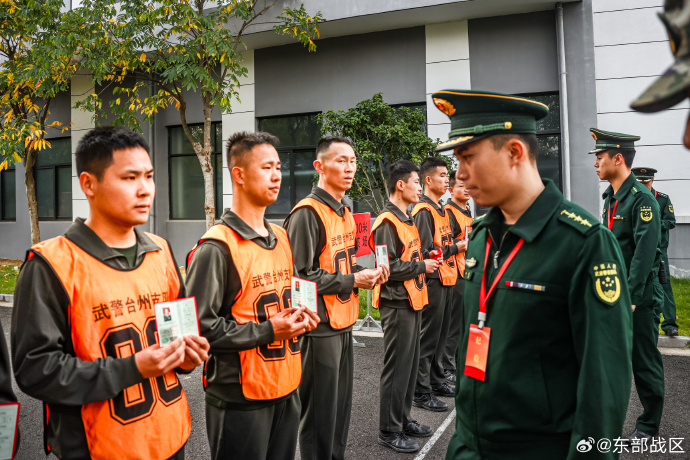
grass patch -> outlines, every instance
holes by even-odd
[[[17,277],[19,272],[18,271],[19,265],[2,265],[0,268],[0,294],[13,294],[16,284]]]
[[[359,319],[363,319],[367,313],[367,293],[372,292],[367,290],[359,288]],[[370,314],[375,320],[380,321],[380,316],[379,311],[372,306],[370,309]]]
[[[672,278],[671,281],[674,297],[676,304],[677,323],[679,327],[679,335],[686,336],[690,335],[690,279],[684,279]]]

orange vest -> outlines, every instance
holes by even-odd
[[[466,215],[459,210],[454,206],[450,204],[446,204],[445,209],[453,214],[461,229],[461,233],[453,237],[460,239],[466,239],[465,231],[468,230],[471,234],[471,225],[473,221],[473,218]],[[466,255],[467,251],[455,255],[456,259],[459,277],[464,277],[464,273],[466,261]]]
[[[310,207],[315,211],[323,223],[326,233],[326,244],[321,250],[319,257],[319,267],[332,274],[338,272],[346,274],[352,273],[352,268],[356,263],[356,250],[355,246],[356,230],[354,219],[350,210],[346,206],[344,215],[342,218],[328,206],[313,198],[305,198],[299,202],[291,212],[303,207]],[[352,292],[346,294],[318,295],[323,298],[326,307],[328,320],[334,329],[343,329],[352,325],[356,322],[359,314],[359,295]]]
[[[41,242],[32,248],[32,252],[41,255],[56,273],[70,299],[68,314],[75,354],[79,359],[89,362],[107,358],[126,358],[158,342],[154,303],[178,299],[180,288],[180,281],[168,244],[163,238],[146,233],[162,250],[146,253],[141,265],[131,270],[113,269],[91,256],[65,237],[61,236]],[[191,431],[191,420],[187,399],[175,373],[171,371],[163,376],[146,379],[119,392],[113,399],[82,405],[81,413],[91,457],[95,459],[118,458],[150,460],[169,458],[184,446]]]
[[[450,227],[450,221],[447,212],[442,215],[429,203],[422,202],[418,202],[413,209],[412,214],[414,216],[423,209],[428,209],[433,217],[434,225],[434,229],[433,242],[436,247],[449,246],[455,243],[453,237]],[[458,274],[455,261],[455,255],[441,262],[438,270],[441,283],[445,286],[452,286],[456,283]]]
[[[403,249],[399,259],[406,262],[422,260],[421,253],[421,244],[419,234],[416,225],[409,225],[402,222],[391,212],[384,212],[378,216],[372,227],[372,235],[369,239],[369,244],[372,250],[375,254],[375,245],[373,237],[373,233],[386,219],[396,227],[396,232],[398,236],[403,243]],[[429,303],[428,298],[427,287],[424,281],[424,274],[421,274],[411,279],[403,282],[404,286],[407,292],[410,303],[414,310],[420,310]],[[381,285],[375,285],[373,292],[373,305],[375,309],[379,307]]]
[[[270,224],[278,242],[273,249],[264,249],[253,241],[244,239],[228,226],[221,224],[210,228],[198,243],[208,239],[220,240],[228,246],[240,278],[242,287],[232,307],[232,315],[238,324],[246,324],[252,322],[258,324],[268,320],[274,315],[291,306],[291,278],[293,274],[293,258],[286,231],[281,227]],[[301,380],[302,370],[300,345],[297,338],[275,342],[239,352],[241,371],[240,380],[244,396],[250,400],[270,400],[285,396],[296,390]]]

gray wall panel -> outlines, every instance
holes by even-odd
[[[299,44],[255,50],[256,94],[256,117],[323,111],[331,109],[347,109],[378,92],[383,92],[384,100],[390,104],[425,101],[425,33],[422,27],[319,40],[317,53],[309,53]]]
[[[553,91],[559,90],[555,18],[553,10],[541,12],[470,20],[468,24],[469,30],[471,81],[472,89],[495,91],[509,93],[523,93]]]
[[[205,232],[205,221],[168,221],[167,224],[166,238],[169,242],[174,253],[178,266],[185,266],[186,257],[188,253],[203,235]]]
[[[596,217],[600,216],[603,204],[599,191],[599,180],[595,173],[593,165],[595,158],[587,153],[593,148],[594,143],[588,128],[597,126],[597,118],[593,32],[592,23],[592,0],[586,0],[581,3],[564,4],[564,20],[565,48],[569,101],[571,200],[583,207]]]

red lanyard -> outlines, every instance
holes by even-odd
[[[612,215],[611,210],[610,202],[609,200],[608,209],[608,214],[607,219],[608,229],[611,230],[613,225],[614,216],[617,208],[618,200],[616,200],[613,211]]]
[[[655,198],[657,198],[657,192],[655,189],[654,194]]]
[[[487,238],[484,268],[482,276],[482,280],[480,289],[479,312],[479,328],[481,329],[486,319],[486,306],[488,299],[492,293],[510,264],[513,260],[521,248],[524,242],[523,238],[520,239],[507,258],[502,265],[499,271],[493,281],[487,294],[486,291],[485,276],[487,263],[489,258],[489,254],[492,241],[490,235]]]

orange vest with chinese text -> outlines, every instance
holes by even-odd
[[[180,288],[180,281],[168,244],[163,238],[147,233],[148,237],[162,249],[148,252],[139,266],[130,270],[119,270],[111,268],[84,251],[63,235],[34,245],[29,257],[37,253],[46,260],[59,278],[70,300],[68,315],[75,354],[79,359],[90,362],[108,357],[118,359],[126,358],[158,342],[154,303],[178,299]],[[191,419],[186,396],[174,371],[162,376],[146,379],[119,392],[113,399],[82,405],[81,413],[91,458],[98,459],[120,458],[149,460],[170,458],[184,446],[191,431]]]
[[[461,229],[461,233],[458,235],[454,235],[454,238],[470,240],[467,237],[471,231],[471,225],[473,221],[473,218],[466,215],[459,210],[454,206],[450,204],[445,205],[446,212],[452,212]],[[466,251],[455,255],[459,277],[464,277],[464,273],[466,262]]]
[[[319,257],[319,267],[330,273],[340,272],[346,274],[352,273],[352,268],[356,263],[356,250],[355,246],[356,232],[355,221],[349,208],[345,207],[344,216],[340,216],[328,206],[313,198],[305,198],[299,202],[291,212],[302,207],[310,207],[316,212],[324,226],[326,233],[326,244],[321,250]],[[335,329],[343,329],[355,324],[359,314],[359,296],[352,291],[345,294],[322,295],[325,304],[330,325]]]
[[[398,237],[403,243],[403,248],[399,259],[406,262],[422,260],[421,255],[421,244],[419,234],[415,224],[409,225],[402,222],[391,212],[384,212],[378,216],[372,227],[372,235],[369,239],[369,245],[375,254],[375,246],[373,233],[386,219],[395,226]],[[421,310],[424,306],[428,304],[428,298],[427,287],[424,278],[424,274],[420,274],[409,280],[404,281],[404,286],[408,294],[410,304],[414,310]],[[373,292],[372,301],[374,308],[379,308],[381,285],[375,285]]]
[[[415,205],[412,211],[412,215],[414,216],[423,209],[428,209],[433,217],[434,227],[433,244],[437,248],[454,244],[452,233],[450,227],[450,221],[447,213],[441,215],[430,203],[420,202]],[[456,283],[458,274],[456,266],[455,255],[443,260],[438,269],[440,281],[445,286],[452,286]]]
[[[291,279],[293,275],[293,258],[286,231],[281,227],[271,224],[271,228],[277,239],[276,246],[272,249],[265,249],[254,242],[243,238],[227,225],[221,224],[210,228],[198,243],[211,238],[224,242],[228,247],[238,273],[242,287],[232,306],[232,316],[238,324],[261,323],[287,308],[291,308]],[[302,371],[301,354],[298,338],[283,340],[239,352],[241,372],[240,379],[243,395],[250,400],[271,400],[285,396],[296,390],[301,380]]]

